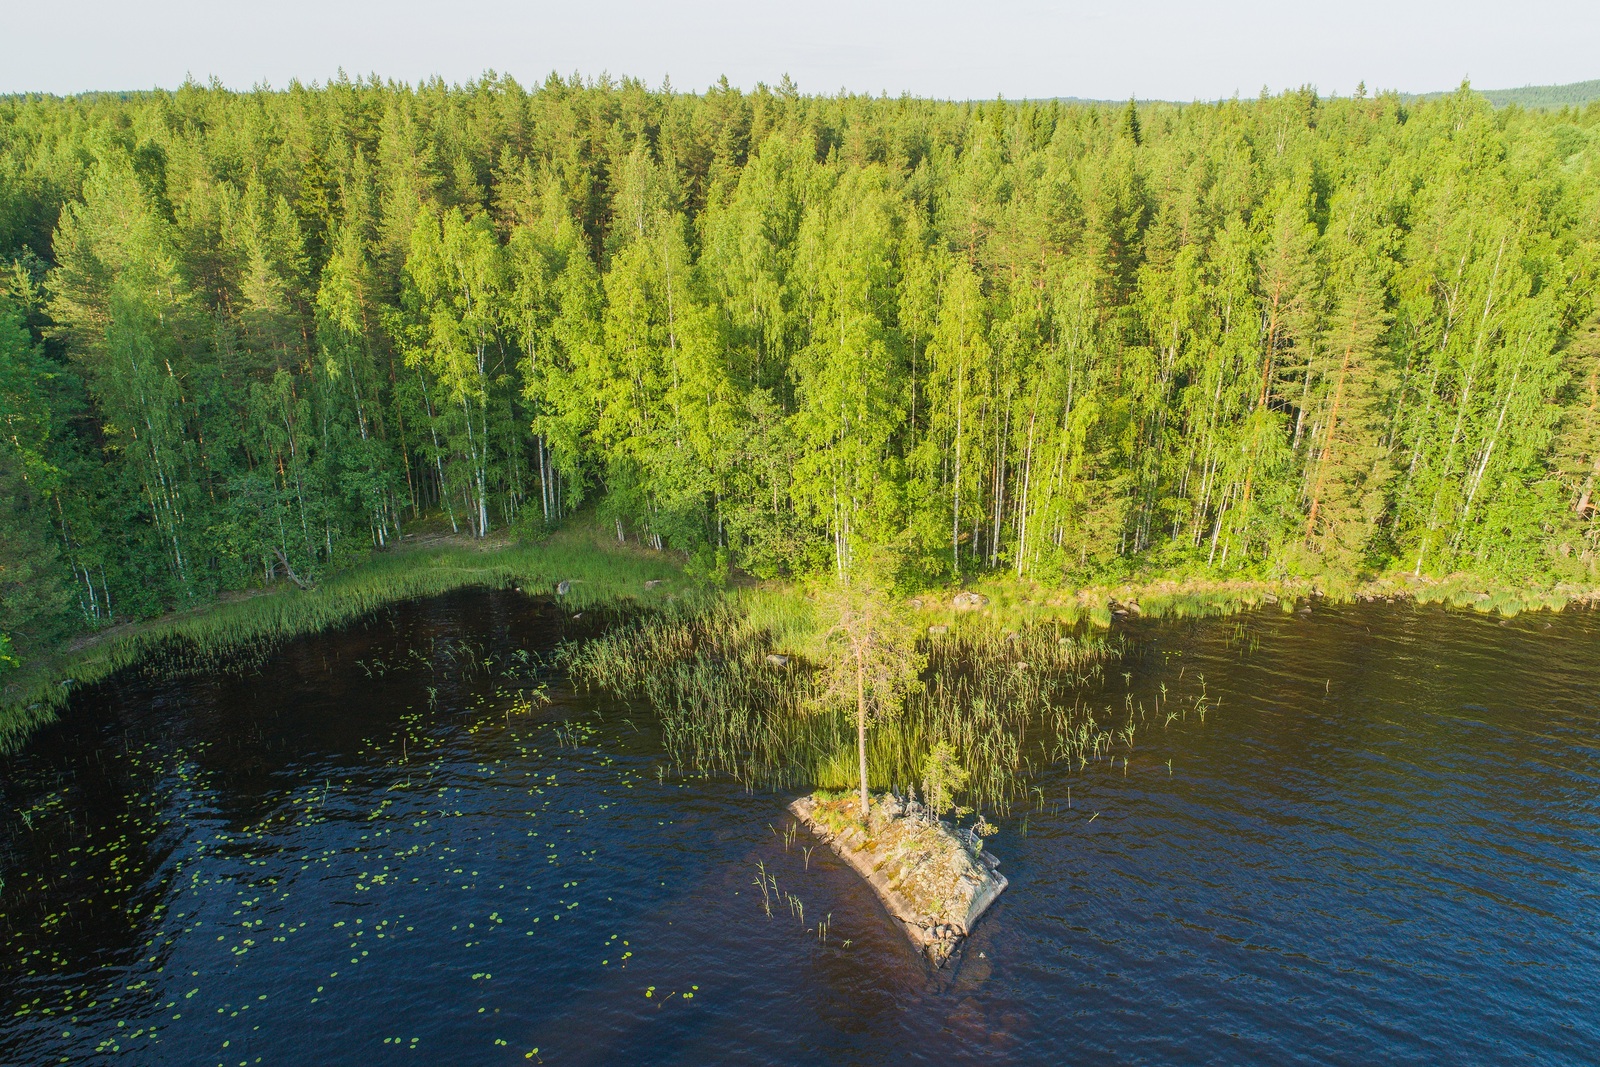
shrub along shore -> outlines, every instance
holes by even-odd
[[[708,723],[678,731],[679,757],[701,768],[796,785],[847,786],[852,772],[841,724],[799,714],[802,694],[773,685],[766,656],[774,650],[804,648],[821,628],[801,585],[780,581],[718,585],[714,577],[694,577],[680,554],[617,541],[596,525],[575,524],[537,541],[439,539],[380,553],[305,590],[286,584],[115,627],[69,643],[12,671],[0,692],[0,752],[14,751],[36,728],[52,721],[73,691],[139,664],[170,674],[205,670],[266,653],[285,639],[339,627],[392,604],[469,587],[517,587],[550,594],[567,581],[566,600],[577,609],[601,604],[640,610],[641,620],[583,650],[566,649],[566,664],[583,683],[646,696],[667,712],[670,743],[674,708],[731,711],[761,699],[794,721],[792,730],[763,721],[706,745],[686,741]],[[971,689],[930,689],[945,734],[955,729],[960,705],[971,700],[996,710],[1016,680],[1004,672],[984,680],[984,664],[1031,655],[1042,665],[1057,658],[1061,681],[1076,684],[1095,672],[1112,647],[1092,635],[1123,618],[1202,617],[1277,605],[1286,611],[1313,599],[1335,603],[1382,599],[1432,603],[1502,615],[1600,604],[1600,588],[1581,586],[1513,588],[1462,573],[1439,581],[1398,575],[1342,580],[1213,580],[1171,576],[1062,590],[1008,577],[903,595],[899,608],[937,644],[930,671],[970,666]],[[929,721],[920,728],[882,732],[871,745],[871,779],[879,786],[893,784],[917,761]],[[1061,695],[1054,687],[1033,685],[1020,706],[1035,714]],[[980,776],[973,786],[1001,805],[1009,790]],[[790,762],[761,767],[760,750]]]

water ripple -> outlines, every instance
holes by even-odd
[[[1498,619],[1390,604],[1133,627],[1131,660],[1086,700],[1136,716],[1137,742],[1110,762],[1044,767],[1030,808],[1008,814],[993,845],[1012,883],[952,969],[928,972],[853,873],[788,825],[781,798],[669,772],[648,713],[554,687],[551,705],[519,712],[504,681],[452,666],[546,649],[569,623],[550,608],[504,592],[441,597],[284,650],[259,677],[157,682],[126,678],[81,696],[67,719],[6,766],[0,858],[0,1061],[31,1064],[130,1053],[137,1062],[502,1063],[1289,1063],[1592,1062],[1600,1027],[1590,1005],[1600,970],[1599,622],[1589,614]]]

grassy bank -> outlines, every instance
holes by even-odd
[[[682,573],[674,555],[619,544],[596,529],[578,526],[530,543],[467,544],[455,541],[399,549],[377,555],[306,590],[284,585],[274,590],[222,599],[184,612],[113,628],[28,663],[9,677],[0,697],[0,752],[12,750],[37,727],[52,720],[72,690],[102,680],[121,668],[139,664],[170,672],[204,670],[265,653],[287,638],[337,627],[390,604],[467,587],[520,587],[530,592],[552,592],[561,581],[571,582],[566,598],[575,606],[633,600],[645,605],[668,597]],[[643,587],[650,580],[668,580],[652,592]]]
[[[1576,585],[1514,586],[1467,574],[1455,574],[1442,579],[1419,578],[1404,572],[1364,578],[1280,579],[1219,579],[1200,577],[1159,577],[1063,590],[1003,576],[975,583],[966,591],[978,594],[984,603],[964,608],[955,602],[956,589],[927,593],[912,600],[921,620],[929,625],[960,625],[968,616],[1011,628],[1045,624],[1070,626],[1085,623],[1106,629],[1117,617],[1182,618],[1215,616],[1274,606],[1286,612],[1315,599],[1328,604],[1380,600],[1403,600],[1511,617],[1527,611],[1551,611],[1600,605],[1600,587]]]
[[[800,586],[787,583],[743,584],[718,592],[697,590],[684,577],[680,555],[616,543],[608,531],[578,524],[534,542],[435,539],[379,554],[304,591],[290,586],[227,597],[187,611],[112,628],[27,663],[0,688],[0,753],[12,750],[40,725],[51,721],[72,691],[134,664],[169,673],[211,670],[264,656],[286,638],[337,627],[390,604],[467,587],[519,587],[549,593],[566,580],[572,606],[631,603],[646,611],[608,636],[563,653],[578,680],[600,689],[646,698],[661,713],[671,755],[687,768],[729,772],[750,783],[844,788],[855,775],[848,715],[816,715],[803,650],[812,647],[821,624]],[[909,597],[909,614],[926,634],[927,686],[887,728],[873,732],[869,754],[870,775],[877,788],[908,782],[926,747],[939,739],[954,742],[974,765],[973,798],[1003,808],[1024,761],[1022,735],[1047,717],[1075,759],[1103,750],[1114,729],[1078,707],[1062,712],[1076,688],[1115,654],[1115,643],[1091,635],[1122,617],[1201,617],[1272,606],[1289,611],[1311,599],[1333,602],[1400,598],[1505,616],[1600,603],[1594,586],[1511,587],[1460,574],[1438,581],[1397,574],[1359,580],[1223,580],[1175,577],[1065,589],[1000,577]],[[781,669],[767,661],[769,652],[795,657]]]

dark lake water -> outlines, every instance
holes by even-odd
[[[59,724],[0,765],[0,1063],[26,1065],[101,1059],[170,1064],[545,1063],[1595,1063],[1600,1051],[1600,619],[1589,613],[1497,619],[1386,604],[1133,628],[1131,653],[1088,698],[1106,706],[1152,708],[1125,759],[1048,767],[990,844],[1012,882],[952,967],[933,973],[918,959],[859,879],[789,824],[781,796],[671,773],[648,712],[550,685],[547,706],[518,701],[515,689],[570,623],[552,608],[510,593],[469,592],[403,607],[344,633],[299,640],[242,676],[166,681],[126,678],[80,695]],[[765,914],[757,870],[775,876],[781,896]]]

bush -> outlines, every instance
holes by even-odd
[[[964,787],[969,777],[969,771],[960,764],[955,747],[946,741],[941,741],[932,746],[923,762],[922,773],[923,800],[926,807],[936,816],[952,813],[957,816],[967,814],[970,809],[958,806],[955,801],[955,793]]]

